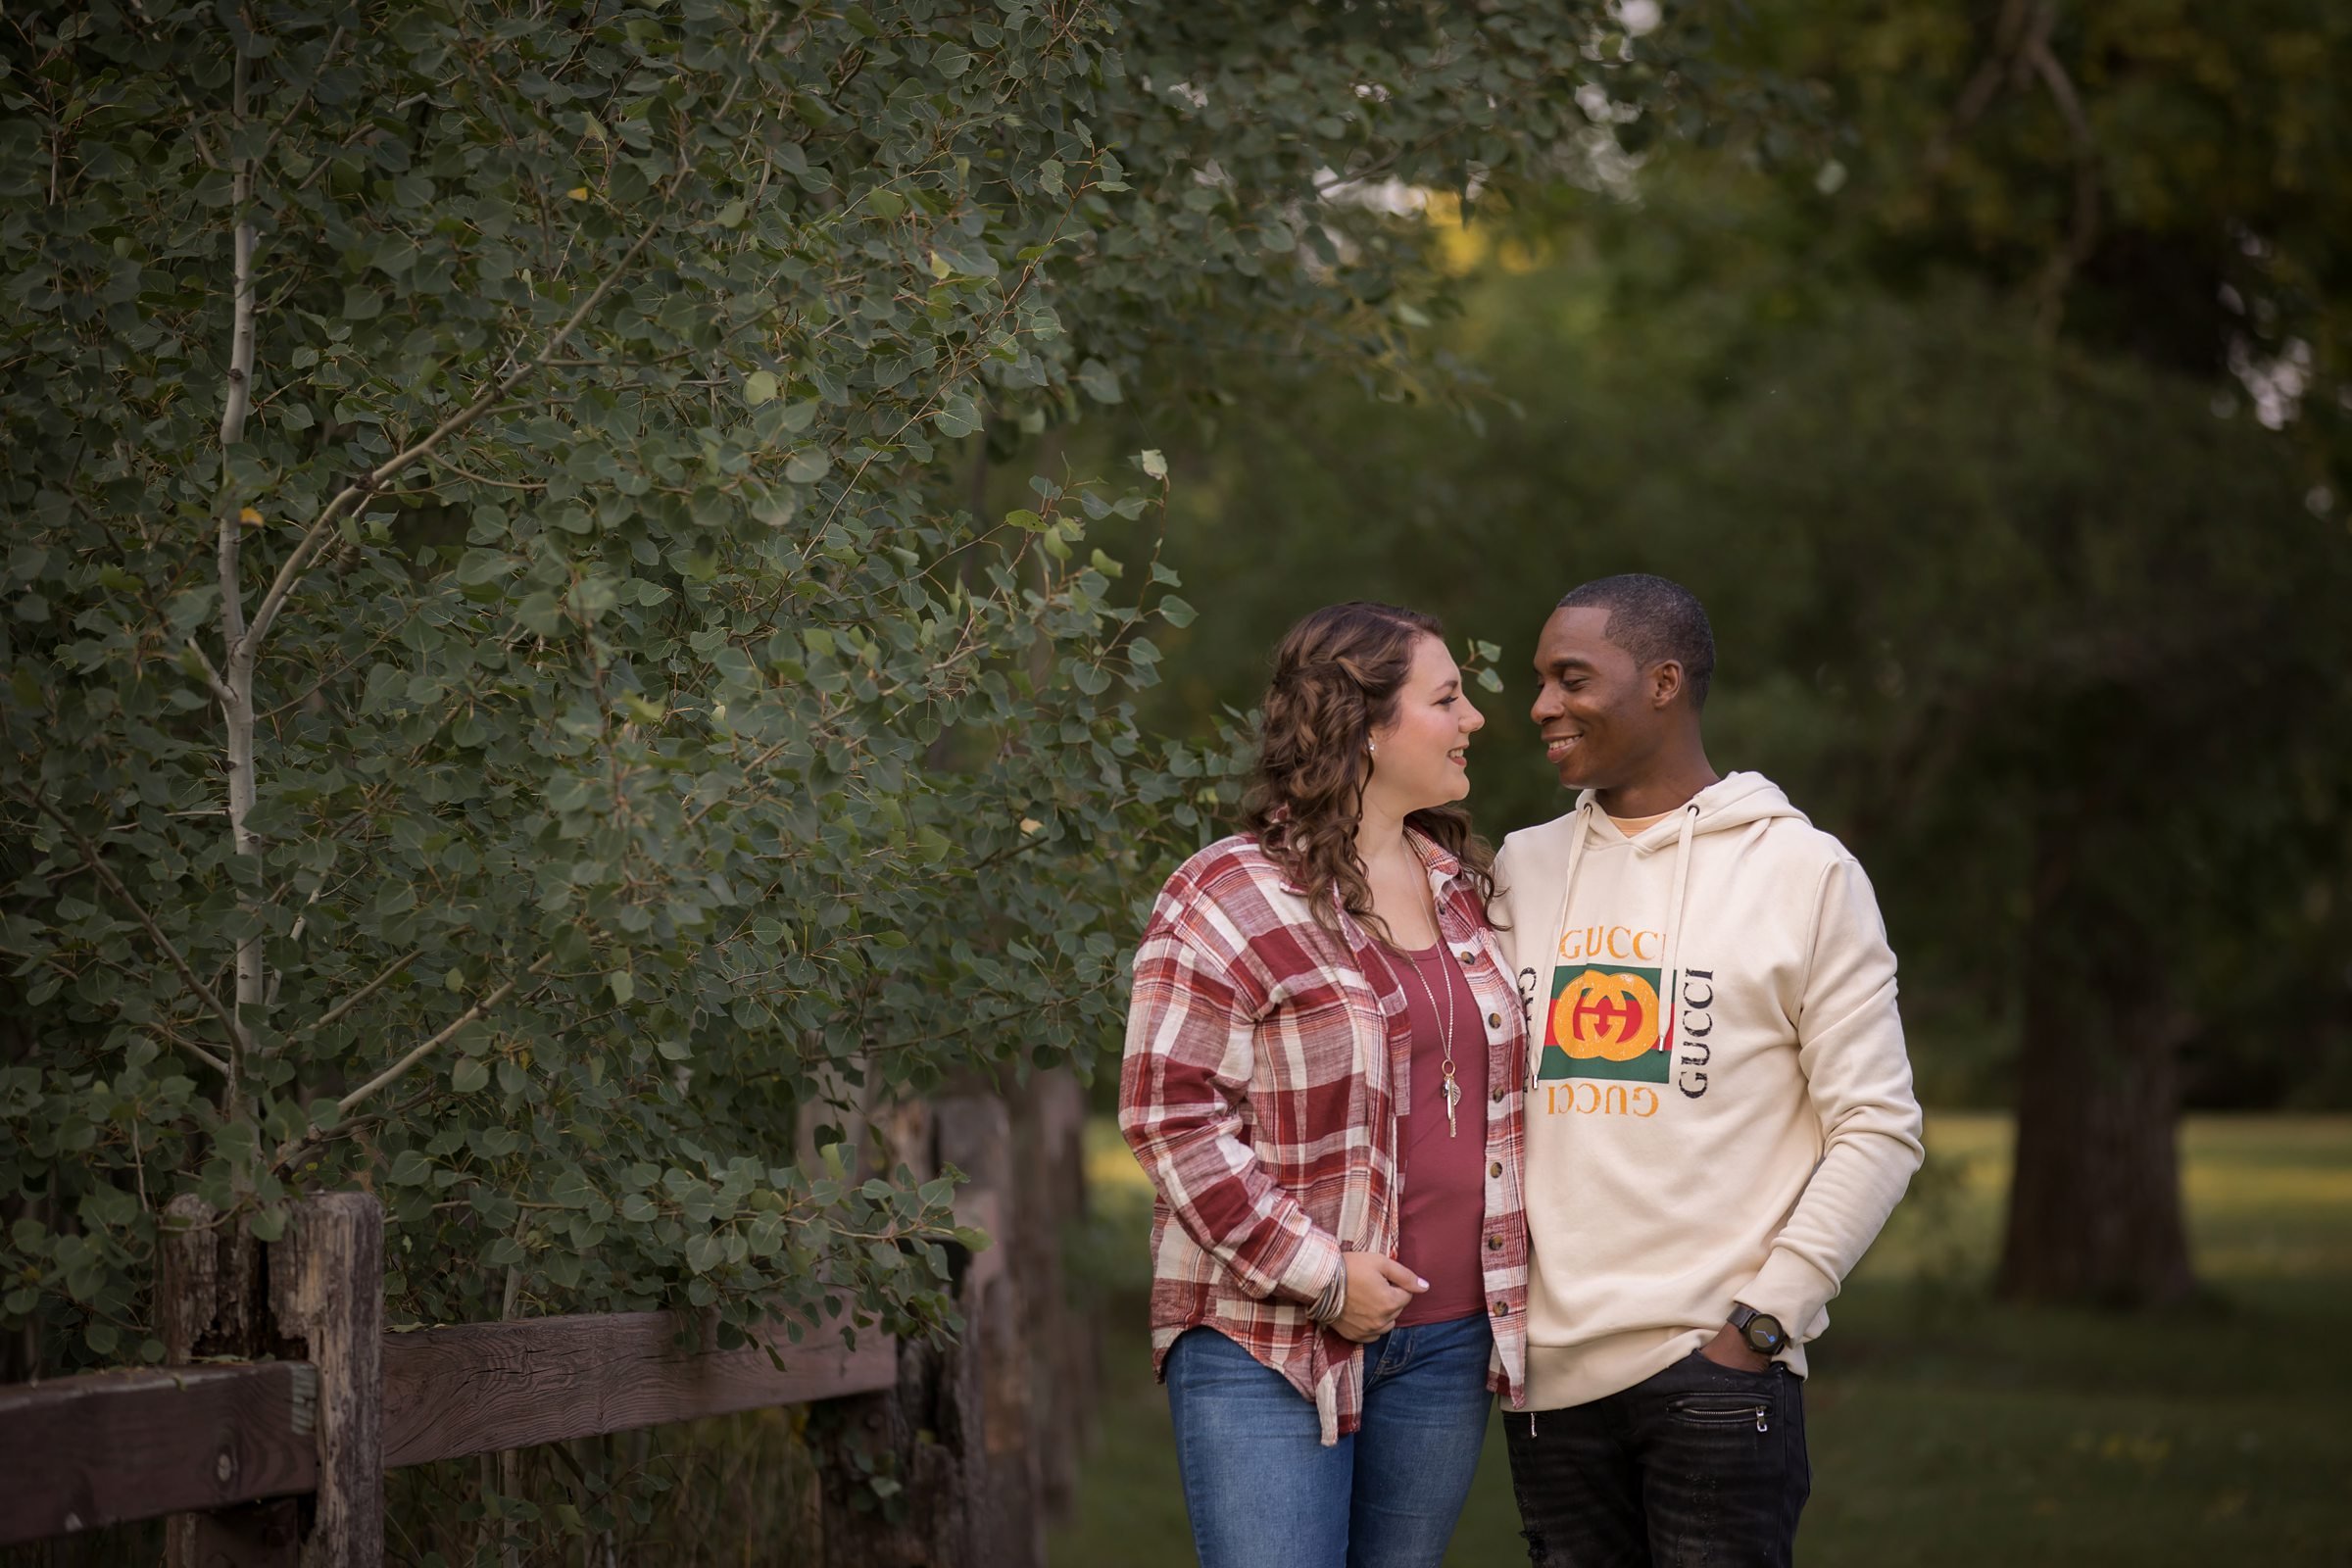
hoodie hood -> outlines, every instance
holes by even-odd
[[[1741,771],[1728,774],[1631,839],[1638,853],[1647,855],[1676,845],[1683,839],[1686,823],[1691,838],[1731,830],[1782,816],[1808,821],[1775,783],[1757,772]],[[1552,826],[1574,831],[1580,820],[1611,834],[1617,831],[1597,804],[1597,791],[1589,788],[1579,794],[1574,810]]]

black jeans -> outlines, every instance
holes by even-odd
[[[1630,1389],[1586,1404],[1535,1414],[1505,1412],[1509,1463],[1532,1564],[1577,1568],[1787,1568],[1799,1516],[1810,1490],[1801,1380],[1777,1363],[1763,1374],[1722,1367],[1695,1353]]]

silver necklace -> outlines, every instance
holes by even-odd
[[[1441,1036],[1444,1079],[1441,1091],[1448,1125],[1448,1138],[1458,1136],[1457,1108],[1462,1093],[1456,1075],[1457,1069],[1453,1054],[1453,1044],[1455,1013],[1453,990],[1449,982],[1445,988],[1446,999]],[[1408,956],[1411,970],[1418,985],[1428,999],[1433,1018],[1441,1012],[1436,996],[1422,972],[1419,960]],[[1383,946],[1383,961],[1396,979],[1396,964]],[[1442,930],[1438,947],[1441,954],[1446,950]]]

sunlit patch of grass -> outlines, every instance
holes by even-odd
[[[1099,1115],[1090,1118],[1084,1131],[1084,1151],[1090,1190],[1096,1194],[1130,1190],[1143,1192],[1148,1202],[1151,1191],[1149,1182],[1111,1117]]]

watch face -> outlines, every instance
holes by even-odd
[[[1751,1348],[1764,1354],[1774,1354],[1786,1347],[1787,1337],[1778,1320],[1770,1314],[1757,1313],[1750,1317],[1743,1334]]]

